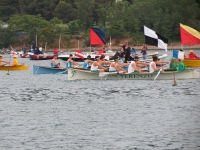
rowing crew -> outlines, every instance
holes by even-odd
[[[2,59],[3,57],[4,56],[0,55],[0,68],[2,66],[6,66],[4,65],[10,64],[10,62]],[[12,56],[13,58],[12,66],[17,66],[18,64],[18,58],[17,60],[18,55],[14,55]]]
[[[106,61],[105,60],[105,55],[101,55],[100,57],[98,56],[96,56],[96,61],[93,61],[93,63],[90,59],[91,69],[90,67],[91,72],[102,72],[107,71],[112,72],[116,72],[116,71],[120,73],[134,73],[132,72],[137,71],[141,74],[147,74],[148,72],[144,72],[143,73],[142,68],[149,66],[149,72],[149,73],[153,73],[153,72],[161,69],[161,72],[164,72],[162,65],[166,64],[169,62],[164,62],[158,61],[158,57],[157,56],[153,56],[153,60],[148,63],[143,62],[139,61],[139,57],[137,56],[135,56],[133,60],[129,63],[123,63],[119,57],[117,56],[114,57],[114,62]],[[157,67],[156,64],[160,64],[161,66],[162,67]],[[129,68],[126,70],[123,68],[125,67]],[[87,59],[85,62],[87,63]]]

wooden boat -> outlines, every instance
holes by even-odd
[[[41,66],[33,65],[33,74],[67,74],[67,69],[54,68],[46,66]]]
[[[16,66],[2,66],[0,67],[0,71],[9,71],[7,70],[11,71],[24,70],[28,70],[29,69],[28,66],[26,66],[23,64]]]
[[[53,59],[53,55],[42,55],[38,54],[40,55],[29,55],[31,61],[32,60],[42,60]]]
[[[191,58],[184,58],[183,63],[184,63],[186,67],[200,67],[200,58],[193,58],[195,59]]]
[[[145,74],[140,74],[137,72],[136,72],[129,74],[123,74],[115,72],[108,72],[98,73],[92,72],[89,70],[80,69],[76,68],[68,68],[68,80],[101,80],[102,78],[102,77],[108,80],[154,80],[157,74],[157,72],[150,74],[149,73]],[[187,70],[179,72],[175,71],[171,71],[169,70],[164,73],[160,73],[158,77],[157,76],[157,80],[173,80],[174,78],[177,79],[187,79],[200,78],[200,73],[196,71],[193,69],[187,69]]]
[[[29,55],[27,54],[20,54],[20,57],[23,58],[29,58]]]

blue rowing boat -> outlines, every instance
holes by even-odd
[[[67,74],[68,72],[69,71],[65,68],[66,69],[54,68],[46,66],[41,66],[33,65],[33,74]]]

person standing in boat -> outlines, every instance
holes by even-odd
[[[104,67],[100,64],[100,57],[99,56],[95,56],[96,61],[95,61],[92,63],[90,71],[93,72],[103,72],[108,69]]]
[[[58,56],[59,55],[54,55],[53,59],[51,61],[51,67],[56,68],[64,69],[62,68],[64,67],[60,66],[60,62],[57,62]]]
[[[35,50],[36,46],[36,44],[34,40],[32,42],[32,49]]]
[[[129,61],[131,49],[128,43],[128,40],[127,42],[126,40],[125,45],[123,45],[124,55],[125,53],[125,58],[124,63],[127,63],[128,59]]]
[[[155,71],[162,69],[161,70],[162,74],[164,71],[162,68],[157,68],[156,65],[157,60],[158,62],[158,58],[159,57],[155,56],[153,58],[153,62],[152,60],[149,64],[149,72],[152,73]]]
[[[1,66],[5,66],[5,65],[10,63],[10,62],[2,59],[3,57],[4,56],[0,55],[0,68]],[[4,63],[6,64],[1,64]]]
[[[143,44],[143,47],[141,51],[143,58],[143,60],[146,60],[147,58],[147,49],[148,49],[146,45],[147,44]]]

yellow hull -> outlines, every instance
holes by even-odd
[[[191,67],[200,67],[200,59],[195,59],[185,58],[183,61],[183,63],[186,65],[184,66]]]
[[[23,63],[22,65],[14,66],[2,66],[0,67],[0,71],[9,71],[7,70],[11,71],[24,70],[28,70],[29,69],[27,65],[26,67]]]

